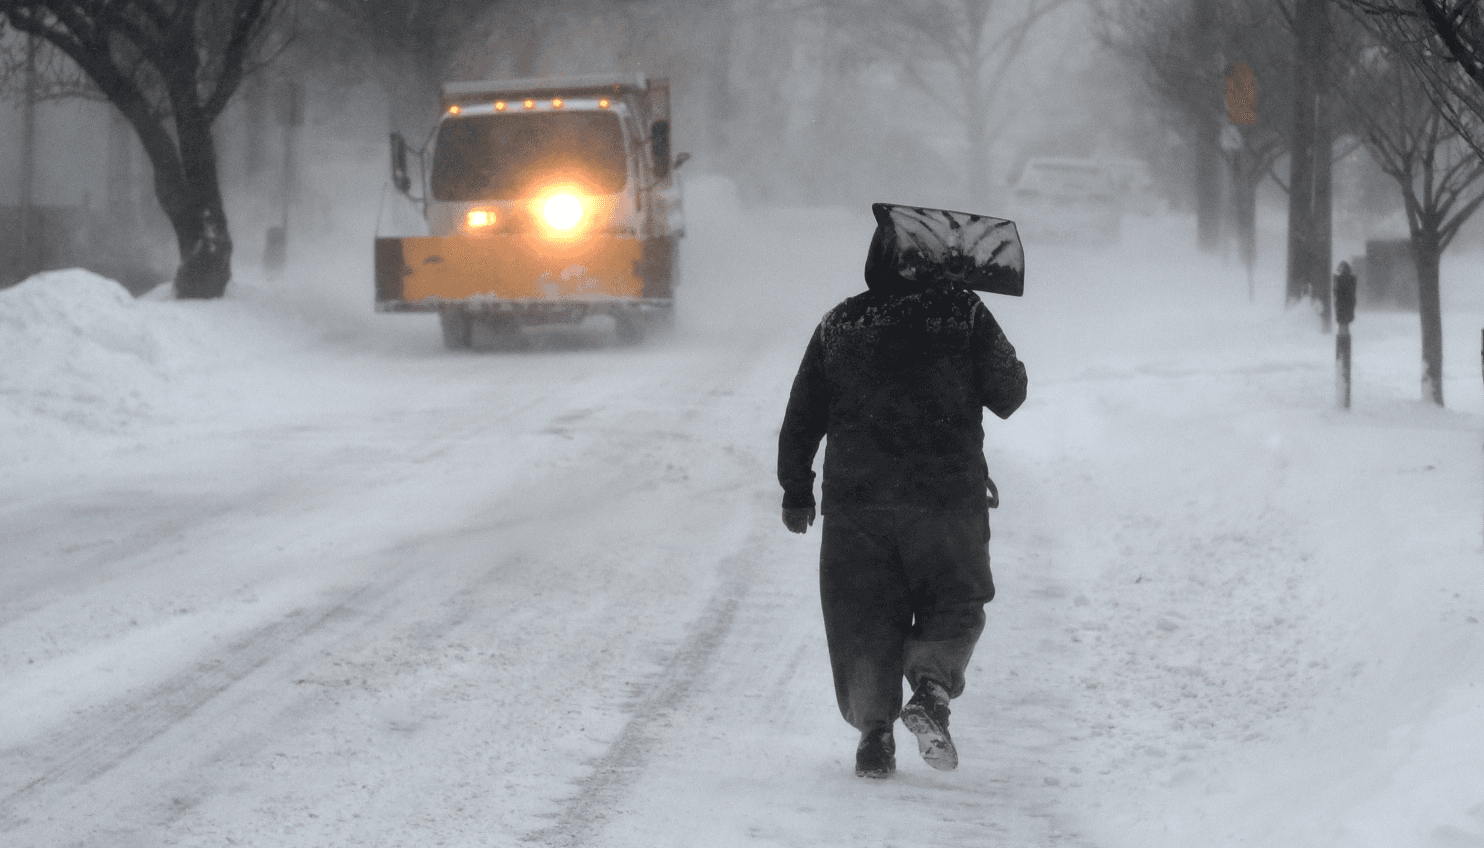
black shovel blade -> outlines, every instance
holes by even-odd
[[[945,284],[960,285],[979,291],[1014,296],[1024,295],[1024,254],[1015,224],[1009,220],[962,212],[875,202],[872,210],[879,227],[887,237],[888,255],[900,277],[920,282],[939,281]]]

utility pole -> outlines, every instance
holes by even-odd
[[[260,72],[251,76],[244,82],[242,94],[242,107],[245,114],[242,129],[243,151],[243,173],[250,180],[258,180],[265,166],[266,135],[269,123],[268,92],[263,76]]]
[[[107,205],[110,231],[125,239],[134,238],[137,213],[132,148],[134,141],[130,126],[121,112],[114,107],[110,112],[108,139]]]
[[[37,54],[39,42],[35,35],[26,35],[24,76],[23,123],[19,195],[19,232],[20,251],[19,272],[22,279],[38,271],[40,266],[39,245],[41,234],[35,212],[36,139],[36,106],[38,101]]]
[[[287,81],[281,90],[277,113],[279,123],[283,130],[283,161],[280,186],[281,217],[279,225],[268,229],[264,262],[266,270],[273,274],[280,273],[286,264],[289,214],[294,184],[297,179],[295,149],[296,128],[303,123],[303,100],[301,87],[297,82]]]

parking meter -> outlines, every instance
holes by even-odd
[[[1347,262],[1340,262],[1334,280],[1334,304],[1336,320],[1343,327],[1353,322],[1355,313],[1357,292],[1357,279]]]
[[[1338,329],[1336,333],[1336,403],[1341,409],[1349,409],[1351,400],[1351,338],[1348,326],[1353,322],[1355,312],[1357,280],[1348,263],[1341,262],[1333,279],[1333,301]]]

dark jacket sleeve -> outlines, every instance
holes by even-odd
[[[974,323],[973,354],[975,362],[975,377],[982,404],[1002,419],[1008,418],[1025,401],[1027,390],[1027,379],[1025,367],[1018,359],[1015,350],[987,308],[980,304]]]
[[[829,392],[824,370],[823,346],[819,327],[811,338],[793,383],[779,438],[777,474],[784,491],[783,508],[798,508],[814,506],[813,481],[815,476],[812,466],[821,440],[827,432],[829,415]]]

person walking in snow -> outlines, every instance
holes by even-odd
[[[880,779],[895,771],[894,721],[899,717],[916,737],[921,755],[935,769],[952,770],[958,757],[948,729],[949,701],[963,693],[965,669],[985,623],[984,605],[995,596],[988,551],[989,478],[983,451],[982,408],[1007,419],[1026,399],[1027,374],[1014,349],[978,295],[939,267],[904,256],[903,217],[893,222],[893,211],[906,208],[875,204],[878,226],[864,266],[867,291],[845,300],[825,315],[810,339],[792,387],[779,439],[778,478],[783,489],[782,522],[794,533],[805,533],[815,520],[812,465],[822,437],[827,439],[822,482],[821,601],[837,700],[843,719],[860,732],[855,774]],[[1019,242],[1009,222],[969,215],[982,228],[985,221],[1009,226],[1015,273],[1015,294],[1020,294]],[[950,222],[964,214],[918,209],[907,213],[937,213]],[[914,694],[904,707],[901,683],[904,675]]]

